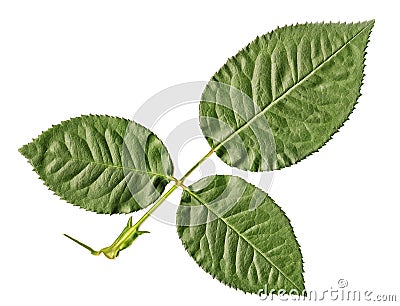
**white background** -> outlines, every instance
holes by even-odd
[[[399,300],[399,184],[399,68],[398,12],[393,1],[273,1],[245,1],[241,2],[227,1],[78,1],[0,1],[0,75],[1,131],[0,284],[0,305],[140,305],[144,303],[174,305],[264,305],[257,296],[236,291],[221,284],[199,268],[182,247],[174,228],[150,218],[141,228],[152,232],[138,239],[132,247],[122,252],[117,260],[111,261],[103,257],[94,257],[61,235],[67,232],[99,249],[113,241],[127,220],[126,216],[102,216],[79,209],[62,201],[44,186],[17,149],[54,124],[82,114],[107,114],[130,118],[145,100],[162,89],[181,82],[207,80],[231,56],[256,37],[285,24],[319,21],[356,21],[376,19],[368,50],[362,96],[354,112],[341,130],[321,151],[295,166],[277,172],[270,194],[290,218],[303,253],[306,287],[310,290],[335,288],[340,277],[349,281],[349,288],[396,294]],[[184,165],[194,162],[194,155],[181,156]]]

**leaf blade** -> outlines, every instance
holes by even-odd
[[[243,94],[238,104],[227,89],[227,97],[223,97],[221,86],[210,85],[204,90],[200,107],[200,125],[204,135],[211,146],[225,163],[243,170],[260,171],[278,169],[297,163],[322,147],[343,124],[352,111],[360,94],[360,87],[362,82],[365,50],[374,21],[352,24],[308,24],[284,27],[258,38],[232,58],[213,76],[209,84],[216,82],[230,86]],[[222,125],[226,125],[230,131],[223,131]],[[263,137],[272,138],[264,144]],[[254,110],[252,114],[246,114],[253,106]],[[245,153],[249,160],[242,157]],[[242,147],[241,153],[236,149]]]
[[[89,115],[70,119],[59,124],[42,133],[39,137],[19,149],[20,153],[26,157],[49,189],[68,202],[90,211],[109,214],[118,213],[127,213],[141,209],[152,203],[162,192],[168,182],[172,179],[173,167],[172,162],[166,149],[160,140],[150,131],[137,123],[124,119],[114,117]],[[159,157],[164,163],[158,162]],[[141,146],[147,148],[142,151]]]
[[[193,184],[184,191],[177,213],[178,234],[186,250],[202,268],[223,283],[246,292],[257,293],[267,285],[268,291],[284,289],[288,292],[293,289],[303,295],[304,284],[301,252],[289,221],[283,212],[265,192],[237,177],[217,175],[205,178]]]

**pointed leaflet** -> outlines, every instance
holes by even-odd
[[[205,177],[184,190],[177,214],[178,233],[187,251],[202,268],[223,283],[246,292],[257,293],[266,287],[268,291],[282,289],[288,292],[293,289],[292,293],[302,294],[304,287],[302,260],[300,249],[289,221],[283,212],[265,192],[238,177],[223,175]]]
[[[364,53],[374,21],[352,24],[337,23],[323,24],[307,24],[283,27],[256,39],[228,61],[213,77],[203,93],[200,105],[200,126],[210,145],[225,163],[244,170],[259,171],[284,168],[303,159],[323,146],[344,122],[352,111],[356,103],[363,77]],[[228,91],[217,83],[232,86]],[[234,91],[243,93],[239,95]]]
[[[154,202],[162,192],[168,182],[172,179],[173,167],[169,154],[160,140],[148,129],[134,122],[124,119],[106,116],[98,116],[90,115],[71,119],[53,127],[43,133],[35,140],[21,148],[20,152],[27,158],[46,185],[59,196],[72,204],[77,205],[87,210],[99,213],[127,213],[138,210]]]

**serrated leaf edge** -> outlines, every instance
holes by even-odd
[[[298,23],[281,27],[278,26],[275,30],[257,37],[234,55],[228,58],[224,65],[214,74],[210,81],[215,81],[214,76],[220,72],[228,62],[235,58],[238,53],[248,50],[253,43],[257,43],[260,39],[264,39],[271,36],[276,30],[302,25],[330,24],[341,25],[353,25],[365,23],[366,25],[355,35],[350,39],[341,47],[337,50],[308,74],[269,104],[260,112],[230,135],[223,141],[212,148],[218,156],[218,149],[226,143],[230,138],[238,133],[241,129],[246,127],[258,116],[265,113],[271,105],[277,104],[275,103],[299,84],[305,80],[330,59],[335,55],[366,29],[371,26],[369,30],[369,36],[376,21],[374,19],[361,22],[327,22],[320,22],[310,23],[308,22],[300,24]],[[366,50],[371,39],[368,38],[364,51],[362,74],[359,90],[354,105],[349,114],[342,123],[329,137],[321,146],[288,166],[279,167],[273,170],[278,170],[292,166],[304,160],[310,156],[316,153],[330,141],[336,133],[338,133],[347,121],[352,113],[353,113],[356,106],[361,95],[361,89],[365,75],[364,70],[365,66],[366,54],[367,54]],[[201,105],[199,103],[199,114],[201,110]],[[262,171],[257,171],[247,170],[251,172],[260,172]]]
[[[108,115],[88,114],[89,115],[84,115],[73,117],[69,119],[61,121],[59,124],[52,124],[50,128],[46,130],[39,134],[36,138],[32,138],[31,142],[25,144],[18,149],[19,153],[26,158],[27,162],[32,166],[32,171],[38,175],[44,186],[46,186],[48,190],[52,192],[52,194],[58,197],[62,200],[76,207],[85,211],[92,212],[101,215],[123,215],[138,211],[144,208],[139,205],[139,207],[131,212],[127,213],[123,212],[115,212],[109,213],[96,211],[87,209],[83,207],[78,204],[69,202],[66,198],[54,192],[44,179],[31,163],[29,159],[23,154],[23,149],[30,144],[34,142],[44,133],[49,130],[53,128],[67,123],[72,120],[82,118],[86,118],[95,117],[99,118],[104,117],[115,119],[119,119],[124,121],[128,124],[133,122],[139,125],[157,137],[157,138],[167,150],[166,146],[162,141],[156,134],[146,127],[132,120],[130,120],[121,117]],[[158,174],[154,174],[152,175],[163,177],[170,182],[176,179],[172,176],[166,176]],[[171,161],[172,168],[171,172],[173,173],[174,169],[173,163]],[[143,173],[148,173],[150,172],[143,171]],[[121,170],[126,168],[120,167]],[[98,164],[95,162],[91,162],[91,163]],[[83,161],[85,162],[89,162],[91,161]],[[79,161],[78,159],[73,159]],[[106,166],[110,165],[105,164]]]
[[[300,294],[306,294],[306,291],[301,289],[274,264],[271,260],[267,258],[254,245],[246,240],[240,233],[230,226],[220,217],[207,206],[195,193],[190,190],[190,186],[182,186],[184,191],[194,197],[202,204],[213,213],[219,218],[217,219],[222,219],[226,225],[226,226],[231,228],[235,233],[250,245],[264,258],[288,280],[292,285],[294,285]],[[304,273],[304,264],[303,257],[300,246],[298,243],[297,238],[294,232],[289,219],[286,214],[276,202],[270,197],[270,198],[283,214],[291,227],[291,231],[294,237],[301,256],[302,266],[302,271],[301,276],[304,288],[305,284],[303,273]],[[240,290],[245,293],[259,293],[257,292],[248,292],[231,284],[217,278],[215,274],[211,271],[207,269],[202,266],[195,260],[202,269],[216,279],[225,285],[236,290]],[[265,193],[269,196],[266,192],[253,184],[247,181],[240,177],[232,175],[228,175],[242,180],[253,187]],[[182,240],[180,240],[184,248],[191,258],[194,258]],[[210,177],[214,177],[227,176],[225,175],[213,175],[202,178],[203,179]],[[277,294],[277,292],[273,291],[273,294]],[[178,231],[179,238],[181,238],[180,236]]]

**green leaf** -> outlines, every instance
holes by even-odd
[[[118,213],[127,213],[138,210],[154,202],[163,191],[167,183],[172,180],[173,166],[167,150],[159,139],[148,129],[132,121],[115,117],[90,115],[71,119],[53,127],[43,133],[29,144],[23,146],[19,151],[27,158],[46,185],[59,196],[69,202],[90,211],[109,214]]]
[[[186,250],[202,268],[223,283],[246,292],[258,293],[260,289],[267,288],[268,294],[273,288],[276,292],[281,289],[302,295],[304,288],[302,258],[299,246],[288,219],[283,212],[265,192],[238,177],[223,175],[205,177],[184,190],[177,214],[178,234]]]
[[[200,106],[200,125],[204,135],[212,148],[225,163],[244,170],[259,171],[278,169],[294,164],[321,148],[342,125],[352,111],[360,94],[360,87],[362,83],[365,51],[374,20],[353,24],[337,23],[321,24],[307,24],[283,27],[257,38],[228,61],[212,78],[202,95]]]

